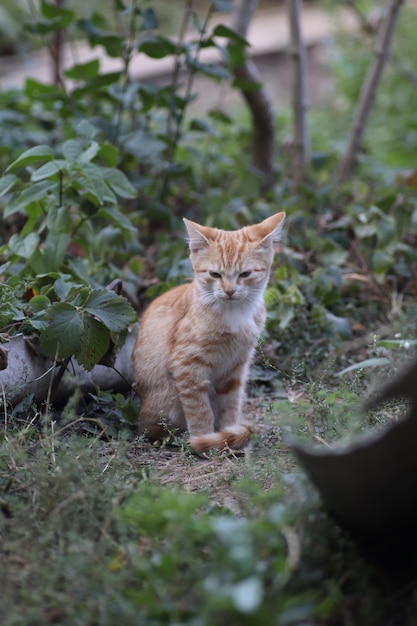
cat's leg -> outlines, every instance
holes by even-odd
[[[216,420],[218,428],[217,432],[211,432],[207,431],[198,435],[190,432],[190,443],[192,447],[197,453],[202,454],[213,448],[222,449],[239,449],[244,447],[248,443],[252,430],[249,424],[245,423],[242,418],[242,408],[244,397],[244,390],[247,373],[247,366],[244,364],[236,368],[225,378],[215,386],[216,400],[212,403],[216,409]]]
[[[173,375],[178,396],[186,423],[188,431],[191,436],[197,436],[214,431],[215,418],[209,396],[211,384],[207,372],[198,368],[193,368],[185,370],[178,366],[173,372]]]
[[[222,381],[217,384],[215,388],[217,399],[219,430],[238,424],[242,423],[242,409],[245,396],[245,389],[247,374],[247,368],[246,364],[242,364],[233,369]]]

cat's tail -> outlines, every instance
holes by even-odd
[[[253,431],[252,427],[247,424],[239,424],[227,427],[223,430],[218,432],[213,432],[197,436],[190,436],[190,446],[198,455],[203,456],[211,449],[229,450],[238,450],[244,447],[248,443]]]

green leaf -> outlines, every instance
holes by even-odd
[[[37,274],[41,274],[51,272],[60,271],[62,265],[71,239],[69,233],[49,233],[42,248],[37,248],[34,252],[30,260],[30,266]]]
[[[61,86],[46,84],[40,82],[30,78],[26,79],[24,92],[27,97],[35,101],[37,99],[41,99],[57,101],[65,99],[65,94]]]
[[[69,357],[77,353],[81,346],[83,339],[83,334],[84,326],[82,313],[74,306],[68,303],[54,303],[50,308],[46,317],[48,324],[45,330],[41,332],[40,337],[41,348],[46,355],[53,359],[57,356],[61,358]]]
[[[231,589],[231,594],[234,605],[239,612],[246,614],[254,613],[261,603],[263,598],[263,589],[262,582],[257,576],[252,576],[234,585]]]
[[[371,257],[371,264],[373,271],[377,274],[381,275],[385,275],[392,267],[395,261],[394,256],[384,250],[376,250]]]
[[[233,43],[227,47],[227,55],[229,62],[230,69],[240,68],[246,61],[246,51],[244,46],[240,44]],[[253,81],[247,81],[249,83]]]
[[[80,179],[84,182],[86,189],[91,195],[98,205],[102,205],[104,201],[105,189],[105,183],[103,173],[101,169],[91,163],[83,164],[78,173]]]
[[[337,316],[330,312],[326,312],[326,318],[331,325],[339,336],[344,340],[348,340],[352,338],[352,329],[351,324],[348,318]]]
[[[208,113],[209,116],[213,119],[217,121],[222,122],[229,125],[233,122],[233,119],[225,112],[220,109],[211,109]]]
[[[220,134],[207,120],[194,118],[190,123],[190,130],[193,130],[205,132],[210,135],[216,137],[220,137]]]
[[[42,15],[48,19],[54,19],[59,18],[61,27],[66,27],[71,25],[75,18],[75,13],[70,10],[57,5],[48,3],[43,0],[41,4],[41,11]]]
[[[103,357],[109,349],[110,341],[110,331],[99,321],[87,315],[83,319],[82,341],[78,350],[74,353],[77,360],[86,370],[91,370]]]
[[[125,198],[135,198],[137,195],[137,191],[129,181],[126,176],[123,172],[117,169],[113,168],[105,168],[104,173],[105,181],[118,196]]]
[[[98,18],[94,14],[93,19],[82,19],[77,22],[77,26],[87,34],[92,45],[93,46],[98,45],[102,45],[105,49],[108,55],[115,58],[123,56],[123,37],[117,34],[106,31],[94,23],[94,19]]]
[[[401,348],[407,350],[412,346],[417,346],[417,339],[387,339],[385,340],[378,340],[378,346],[382,347],[389,350]]]
[[[250,46],[249,42],[236,32],[230,28],[222,24],[218,24],[214,29],[211,36],[225,37],[236,42],[241,44],[245,46]]]
[[[364,369],[370,367],[380,366],[389,364],[390,360],[385,357],[378,357],[374,358],[367,359],[359,363],[354,364],[340,371],[335,375],[341,376],[349,372],[359,369]]]
[[[25,189],[9,203],[4,213],[4,217],[8,217],[13,214],[20,211],[25,211],[30,204],[34,202],[42,201],[48,198],[51,191],[56,189],[57,183],[49,179],[32,184]]]
[[[201,62],[197,59],[193,58],[187,58],[187,65],[192,71],[201,73],[216,80],[221,80],[228,79],[230,76],[229,70],[225,67],[219,64],[209,63],[205,63]]]
[[[30,299],[29,304],[34,314],[43,312],[51,306],[51,302],[47,296],[43,295],[37,295]]]
[[[82,136],[89,140],[91,140],[99,133],[99,129],[93,124],[89,121],[83,118],[76,126],[76,130],[77,134]]]
[[[151,58],[160,59],[177,53],[177,45],[166,37],[153,35],[152,33],[148,33],[141,38],[138,47],[138,52],[142,52]]]
[[[71,67],[65,71],[65,76],[72,80],[78,80],[87,81],[92,79],[96,77],[100,72],[100,62],[97,58],[92,60],[81,64],[76,64]]]
[[[99,152],[100,148],[99,144],[97,142],[93,141],[92,141],[90,145],[88,147],[81,155],[79,159],[80,164],[81,163],[85,163],[89,162],[95,158]]]
[[[33,254],[39,245],[39,236],[37,232],[32,232],[23,238],[18,234],[14,234],[9,240],[8,244],[11,251],[15,254],[25,259],[29,259]]]
[[[83,150],[81,142],[71,139],[66,141],[63,145],[63,154],[66,160],[72,163],[76,162]]]
[[[240,79],[234,79],[232,83],[233,87],[241,89],[242,91],[251,92],[259,90],[262,86],[262,84],[257,82],[248,80]]]
[[[137,230],[128,217],[121,212],[116,206],[111,207],[102,207],[99,212],[99,215],[104,217],[127,235],[137,234]]]
[[[8,171],[42,161],[50,161],[54,158],[54,154],[52,150],[49,146],[45,145],[40,145],[29,149],[24,152],[14,161],[10,164],[6,171]]]
[[[17,178],[14,174],[7,174],[0,179],[0,198],[4,195],[13,187],[15,183],[18,179]]]
[[[46,163],[32,173],[31,178],[31,182],[37,182],[54,177],[61,169],[60,165],[64,165],[64,163],[61,159],[61,161],[54,160]]]
[[[141,11],[142,19],[142,29],[146,30],[150,30],[158,28],[159,24],[158,18],[156,13],[153,8],[147,8]]]
[[[46,20],[48,19],[34,19],[29,23],[25,24],[28,31],[32,33],[36,33],[42,35],[46,35],[50,33],[58,31],[62,28],[62,21],[58,16],[57,18]]]
[[[58,299],[62,301],[67,299],[70,293],[71,289],[78,286],[72,282],[68,282],[62,278],[57,278],[54,283],[54,290],[56,295]]]
[[[119,152],[117,148],[111,144],[106,143],[99,145],[99,154],[108,167],[116,167],[119,159]]]
[[[161,154],[167,147],[166,143],[159,139],[153,134],[143,130],[139,130],[128,137],[124,144],[125,150],[129,152],[140,160],[150,162],[157,162]]]
[[[85,303],[85,310],[98,319],[110,330],[116,332],[120,332],[125,329],[127,325],[136,319],[135,312],[127,300],[123,296],[118,296],[115,292],[102,288],[92,290]]]

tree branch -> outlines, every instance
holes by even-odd
[[[359,99],[354,116],[345,153],[342,157],[336,177],[338,183],[342,183],[349,179],[355,166],[357,158],[357,154],[361,145],[369,113],[374,102],[384,67],[388,59],[395,29],[401,6],[405,0],[391,0],[386,16],[381,25],[376,47],[374,59],[370,67],[363,83]]]
[[[294,125],[293,160],[293,185],[296,190],[306,179],[310,157],[310,139],[307,116],[307,112],[309,107],[308,102],[306,82],[307,62],[306,51],[301,32],[301,0],[287,0],[287,4],[289,17],[291,38],[291,53],[293,65],[293,103]]]
[[[241,88],[242,95],[246,102],[252,115],[253,127],[253,164],[263,175],[264,179],[263,184],[264,191],[272,187],[275,179],[274,155],[275,137],[275,122],[272,103],[266,89],[261,83],[261,77],[255,63],[245,54],[245,60],[242,66],[233,68],[233,73],[236,79],[260,84],[259,88],[255,90]],[[236,5],[230,21],[231,28],[241,36],[246,39],[249,26],[259,0],[241,0]],[[233,45],[233,41],[229,45]]]

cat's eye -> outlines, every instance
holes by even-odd
[[[247,278],[251,275],[252,271],[250,270],[246,271],[245,271],[239,274],[239,278]]]
[[[221,274],[217,272],[213,271],[210,271],[209,274],[212,278],[219,279],[221,278]]]

